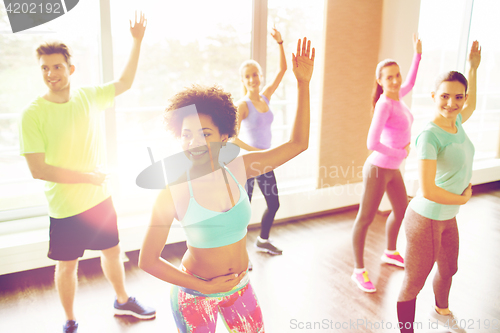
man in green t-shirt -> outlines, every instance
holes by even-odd
[[[104,274],[114,287],[117,296],[114,305],[116,315],[130,315],[143,319],[155,318],[155,309],[141,305],[134,297],[129,297],[124,287],[124,269],[121,261],[116,214],[106,180],[107,175],[101,171],[106,163],[104,140],[100,125],[101,111],[112,106],[115,97],[131,88],[136,72],[141,45],[147,22],[142,12],[134,25],[130,24],[130,31],[133,38],[133,45],[129,59],[119,80],[100,86],[70,90],[70,77],[75,71],[75,66],[71,64],[71,55],[67,46],[58,42],[41,44],[36,50],[44,82],[49,90],[36,99],[23,111],[20,124],[20,139],[21,155],[25,155],[32,177],[45,181],[45,193],[49,204],[50,232],[49,258],[56,260],[55,282],[67,319],[62,332],[76,333],[78,326],[73,310],[73,306],[77,283],[78,258],[82,257],[86,249],[102,251],[101,263]]]

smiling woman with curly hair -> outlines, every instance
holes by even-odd
[[[233,103],[231,95],[223,91],[222,88],[216,85],[210,87],[196,84],[194,84],[190,87],[177,93],[169,100],[171,104],[165,109],[164,117],[166,124],[168,130],[173,133],[178,139],[181,135],[181,128],[184,117],[189,113],[185,112],[174,112],[177,110],[193,104],[196,105],[196,110],[199,114],[203,114],[211,116],[212,120],[221,133],[227,133],[230,139],[236,135],[237,109]]]
[[[191,163],[180,179],[161,191],[154,206],[150,224],[140,254],[139,266],[156,277],[172,284],[171,297],[171,306],[179,332],[215,332],[217,313],[220,313],[231,332],[264,332],[261,310],[249,281],[248,268],[248,254],[246,248],[246,234],[251,215],[250,203],[243,185],[248,179],[274,169],[308,148],[310,116],[309,85],[313,70],[314,51],[304,37],[303,45],[299,39],[297,50],[297,56],[293,55],[293,69],[298,85],[298,98],[297,113],[290,140],[281,146],[262,152],[253,152],[236,158],[227,164],[219,162],[219,149],[236,135],[236,109],[229,95],[216,86],[210,87],[195,85],[180,92],[171,98],[170,104],[165,113],[167,128],[179,138],[185,155]],[[161,258],[161,253],[165,245],[174,218],[178,220],[184,228],[187,241],[187,249],[179,268]]]

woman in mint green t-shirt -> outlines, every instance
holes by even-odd
[[[407,241],[405,264],[405,277],[398,299],[397,309],[401,332],[413,332],[416,297],[423,286],[435,262],[439,265],[433,283],[435,298],[435,307],[431,314],[432,318],[446,325],[452,332],[465,332],[448,308],[448,300],[452,277],[457,272],[458,248],[458,231],[455,217],[461,205],[465,204],[470,198],[472,193],[470,181],[472,174],[472,166],[474,147],[463,129],[462,124],[472,115],[476,105],[476,74],[481,58],[479,43],[474,41],[469,57],[470,69],[468,75],[469,82],[461,73],[453,71],[441,75],[436,82],[436,88],[432,95],[435,107],[434,116],[417,138],[416,145],[419,162],[419,180],[420,188],[416,196],[410,203],[404,218]]]

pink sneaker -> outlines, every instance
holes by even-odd
[[[403,267],[404,269],[404,260],[399,253],[399,252],[396,251],[394,254],[388,254],[384,253],[381,257],[381,260],[386,263],[398,266],[399,267]]]
[[[373,284],[369,279],[367,271],[366,270],[362,273],[353,273],[351,277],[351,278],[357,285],[360,289],[366,292],[371,293],[376,292],[376,289]]]

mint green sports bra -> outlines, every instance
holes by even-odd
[[[232,208],[225,212],[216,212],[203,207],[195,200],[193,193],[189,172],[187,173],[188,183],[190,194],[190,199],[187,210],[183,218],[180,222],[184,228],[188,245],[198,248],[213,248],[220,247],[235,243],[245,237],[247,232],[247,227],[250,221],[251,215],[251,206],[246,191],[237,181],[233,174],[224,165],[224,168],[238,185],[240,196],[238,201]]]

